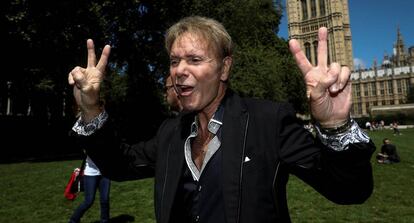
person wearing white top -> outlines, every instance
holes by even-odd
[[[91,207],[94,202],[97,189],[99,188],[100,198],[100,204],[101,218],[100,222],[103,223],[109,222],[109,202],[110,184],[110,180],[102,176],[100,171],[93,161],[92,161],[88,155],[86,158],[84,173],[84,181],[83,179],[84,187],[84,200],[73,213],[68,223],[75,223],[80,222],[81,218],[87,210]]]

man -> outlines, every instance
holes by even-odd
[[[400,162],[400,158],[397,152],[396,146],[390,143],[392,142],[387,138],[384,138],[383,140],[383,144],[381,148],[381,153],[378,153],[377,155],[377,159],[378,163],[382,163],[387,164],[396,163]]]
[[[173,85],[172,79],[170,75],[166,78],[165,83],[165,99],[169,107],[169,109],[173,116],[177,116],[182,110],[183,109],[178,97],[177,93]]]
[[[93,41],[88,40],[88,68],[75,67],[69,75],[69,83],[74,85],[74,95],[82,110],[82,117],[75,125],[73,129],[78,135],[79,144],[85,148],[105,175],[114,180],[126,180],[155,176],[155,209],[157,222],[212,222],[216,223],[257,222],[290,222],[286,199],[286,186],[289,174],[295,174],[329,199],[340,204],[362,203],[371,195],[373,186],[370,159],[375,147],[367,136],[349,116],[351,101],[350,70],[335,63],[327,66],[327,29],[319,29],[318,66],[311,66],[296,40],[290,40],[290,49],[305,78],[312,115],[317,123],[317,139],[298,122],[290,105],[260,100],[241,98],[228,88],[230,70],[233,62],[231,38],[223,26],[215,20],[201,17],[187,17],[170,27],[166,34],[166,47],[170,57],[170,73],[184,111],[177,118],[165,120],[152,140],[134,145],[121,145],[114,139],[108,116],[97,104],[100,85],[111,47],[105,46],[97,66]]]

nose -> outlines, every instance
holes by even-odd
[[[188,75],[187,74],[187,65],[188,65],[186,61],[187,60],[180,60],[175,68],[175,73],[177,78],[184,76]]]

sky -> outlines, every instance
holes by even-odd
[[[395,0],[391,1],[385,0],[348,0],[349,5],[350,21],[352,37],[354,62],[354,66],[361,65],[361,68],[370,68],[375,58],[379,65],[382,61],[385,53],[391,55],[393,51],[393,46],[397,38],[397,28],[399,25],[404,42],[406,48],[414,46],[414,0]],[[279,30],[278,36],[287,39],[288,35],[286,11],[285,9]]]

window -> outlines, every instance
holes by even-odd
[[[388,83],[388,94],[391,95],[393,94],[393,85],[392,80],[387,81]]]
[[[356,96],[359,96],[357,97],[361,96],[359,84],[358,86],[357,84],[356,89]]]
[[[402,93],[402,85],[401,80],[397,80],[397,91],[398,93]]]
[[[314,41],[313,44],[314,55],[315,61],[314,65],[317,65],[318,64],[317,51],[318,45],[318,41]]]
[[[382,80],[380,83],[380,95],[384,95],[384,83]],[[385,105],[385,104],[386,103],[382,104]]]
[[[374,106],[377,106],[378,104],[377,100],[376,102],[375,100],[373,103]]]
[[[376,96],[376,83],[374,82],[372,83],[371,84],[371,94],[372,96]]]
[[[308,18],[307,4],[307,0],[301,0],[302,14],[302,18],[303,20],[307,20]]]
[[[316,7],[317,9],[316,4],[316,0],[311,0],[311,16],[312,18],[316,17],[317,13]]]
[[[365,105],[366,108],[366,112],[369,112],[370,103],[368,102],[366,102]]]
[[[326,12],[325,9],[325,0],[319,0],[320,12],[320,16],[324,16]]]
[[[309,61],[311,61],[311,47],[310,43],[305,43],[304,46],[305,46],[305,50],[306,56]]]
[[[390,105],[394,105],[394,100],[390,100]]]
[[[366,83],[363,84],[364,90],[364,96],[368,96],[368,92],[369,92],[368,88],[368,84]]]
[[[358,114],[358,104],[356,103],[355,102],[352,106],[352,113],[354,114]]]

